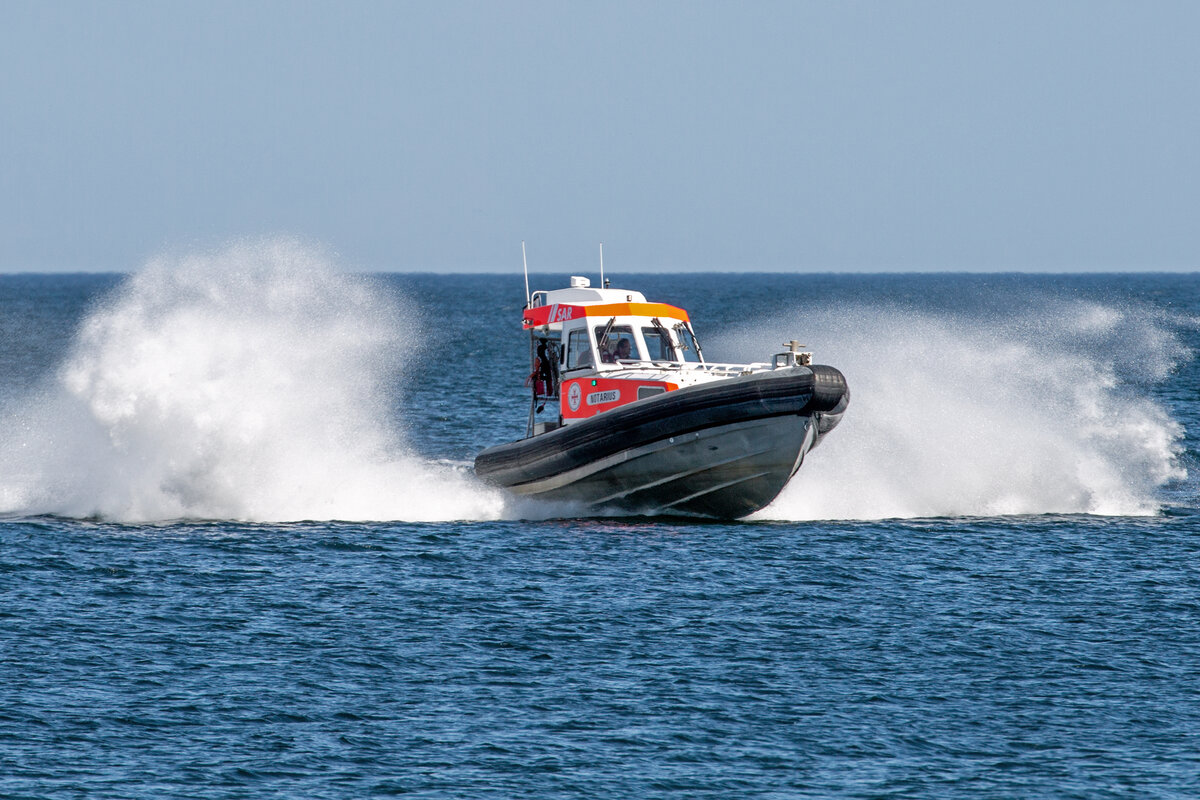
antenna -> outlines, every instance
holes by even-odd
[[[524,272],[526,304],[526,308],[528,308],[530,304],[530,298],[526,249],[525,241],[522,239],[522,252]]]
[[[603,252],[603,243],[601,242],[599,247],[600,253],[600,284],[602,288],[605,286],[604,277]]]

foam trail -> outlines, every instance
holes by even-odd
[[[805,331],[820,332],[821,342],[812,341],[817,362],[836,365],[846,374],[853,395],[849,410],[838,429],[818,448],[777,500],[756,516],[761,519],[861,519],[1066,513],[1143,516],[1158,511],[1157,492],[1165,483],[1187,477],[1179,462],[1182,429],[1146,391],[1186,354],[1165,320],[1146,309],[1125,309],[1089,302],[1032,301],[1020,311],[952,315],[897,308],[842,308],[771,322],[718,343],[742,357]]]
[[[396,302],[369,281],[337,273],[318,255],[289,239],[237,244],[219,253],[155,262],[128,279],[118,292],[84,321],[72,353],[49,388],[5,423],[0,456],[0,514],[56,514],[133,522],[187,518],[274,521],[310,519],[375,520],[426,520],[498,517],[505,500],[463,471],[426,462],[409,453],[390,418],[389,387],[404,365],[399,357],[415,337],[408,319]]]

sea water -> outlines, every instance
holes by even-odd
[[[1196,432],[1200,429],[1200,284],[1193,275],[1012,275],[610,274],[614,283],[689,309],[709,360],[765,360],[795,338],[848,376],[851,409],[776,502],[746,522],[584,517],[577,510],[516,501],[471,476],[473,453],[524,433],[529,339],[520,330],[521,276],[352,275],[295,242],[268,241],[153,262],[128,275],[0,275],[0,797],[560,798],[565,797],[1200,797],[1200,526]],[[565,286],[566,273],[532,276],[533,289]]]

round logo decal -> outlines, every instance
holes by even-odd
[[[569,407],[573,412],[578,411],[582,400],[582,391],[578,382],[571,384],[569,389],[567,398]]]

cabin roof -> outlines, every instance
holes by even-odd
[[[574,286],[567,288],[535,292],[534,295],[545,295],[545,305],[556,304],[616,303],[621,302],[646,302],[643,293],[624,289],[581,287]]]

